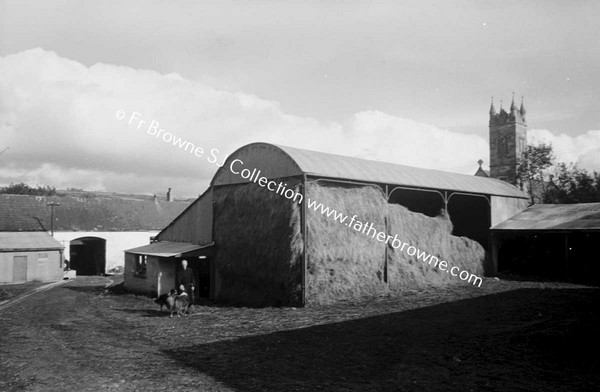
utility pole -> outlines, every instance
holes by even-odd
[[[54,234],[54,207],[57,207],[61,205],[57,202],[50,202],[46,205],[51,207],[51,234],[52,238]]]

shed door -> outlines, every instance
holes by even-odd
[[[23,282],[27,281],[27,256],[13,256],[13,282]]]

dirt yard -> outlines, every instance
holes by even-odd
[[[0,391],[395,391],[594,391],[600,389],[600,289],[568,284],[486,280],[481,288],[464,285],[410,292],[401,297],[301,309],[285,308],[256,309],[197,305],[194,315],[172,319],[149,299],[104,288],[120,283],[118,277],[81,277],[66,284],[32,296],[0,312]]]

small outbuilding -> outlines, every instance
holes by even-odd
[[[147,245],[126,250],[125,256],[124,279],[129,290],[156,296],[166,292],[176,287],[176,274],[182,260],[187,260],[189,268],[194,272],[195,286],[195,297],[209,297],[209,275],[215,272],[210,270],[207,256],[212,255],[212,245],[202,246],[186,243],[162,241],[151,243]]]
[[[489,228],[526,208],[527,196],[514,186],[500,180],[392,164],[263,143],[254,143],[242,147],[230,155],[214,176],[210,188],[158,234],[154,239],[168,248],[173,243],[203,247],[201,269],[208,280],[210,297],[215,300],[255,306],[282,305],[300,306],[309,303],[325,303],[363,296],[379,296],[394,290],[458,281],[458,277],[431,260],[438,258],[458,268],[469,283],[476,283],[484,273],[493,274],[493,266],[487,264],[486,252],[489,246]],[[155,277],[146,273],[145,283],[126,275],[125,286],[146,293],[156,288]],[[394,235],[400,240],[432,255],[428,264],[417,255],[395,248],[391,239]],[[151,263],[157,263],[148,249],[127,250],[127,258],[147,256],[147,272]],[[174,265],[180,257],[194,257],[179,251],[173,255],[165,253],[162,260],[172,259]]]
[[[71,269],[76,270],[78,275],[95,275],[102,274],[123,266],[123,250],[147,244],[152,236],[156,234],[188,206],[188,202],[160,200],[136,195],[95,194],[83,192],[76,192],[59,196],[37,196],[4,194],[0,195],[0,232],[16,232],[39,231],[54,232],[54,238],[64,246],[64,257],[69,260]]]
[[[0,232],[0,284],[13,283],[22,283],[32,281],[53,281],[63,279],[63,253],[64,247],[46,232],[37,231],[39,232]]]
[[[579,204],[542,204],[534,205],[504,221],[492,227],[492,253],[494,262],[500,272],[512,272],[523,275],[533,275],[555,279],[596,284],[600,283],[600,264],[597,256],[597,245],[600,241],[600,203],[581,203]]]

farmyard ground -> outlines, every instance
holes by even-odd
[[[106,285],[120,283],[117,277],[79,277],[75,281],[32,296],[0,312],[0,391],[386,391],[591,391],[600,388],[599,361],[600,338],[598,334],[600,289],[559,283],[523,282],[486,279],[481,288],[460,284],[448,287],[408,292],[399,297],[300,309],[284,308],[251,309],[231,307],[197,306],[192,316],[171,319],[148,298],[104,290]]]

